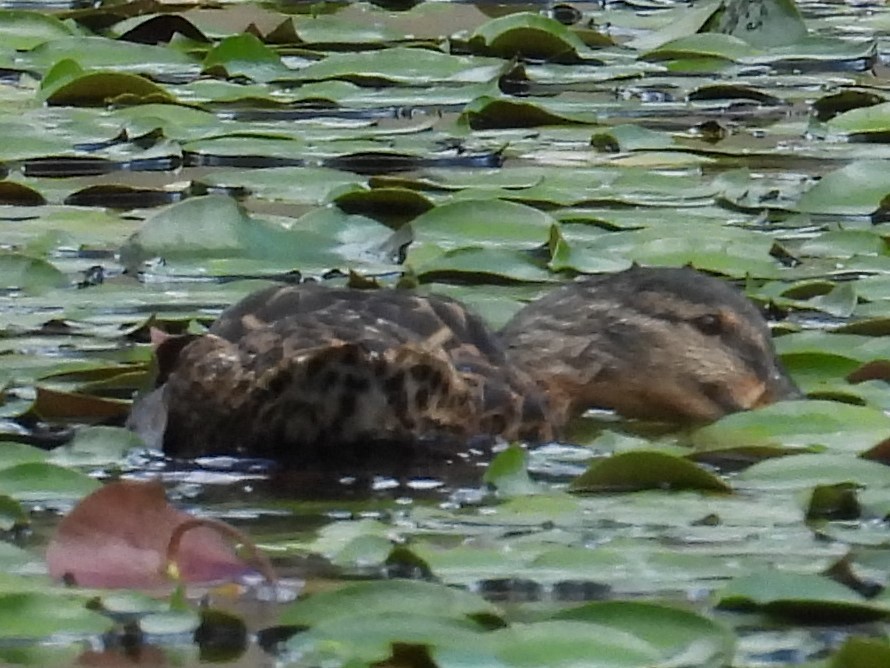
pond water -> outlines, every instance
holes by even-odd
[[[890,191],[890,83],[886,68],[889,15],[883,4],[806,2],[730,0],[725,7],[652,0],[558,5],[364,2],[167,3],[139,1],[82,5],[0,2],[0,385],[0,530],[0,565],[0,661],[21,665],[368,665],[390,659],[390,665],[781,666],[883,665],[887,659],[890,473],[887,468],[890,265],[885,224]],[[574,424],[568,441],[523,452],[506,446],[494,466],[478,456],[406,471],[280,471],[269,463],[220,459],[173,463],[147,452],[121,427],[133,396],[153,382],[149,329],[200,332],[225,306],[271,280],[404,284],[461,298],[498,327],[529,299],[578,274],[621,270],[633,263],[696,267],[735,282],[770,315],[782,359],[809,399],[724,418],[713,425],[680,431],[593,412]],[[46,578],[43,553],[60,518],[97,484],[117,480],[162,480],[169,498],[182,510],[235,525],[269,554],[282,580],[275,595],[253,578],[241,589],[188,590],[190,602],[64,588]],[[198,614],[201,593],[222,618]],[[107,616],[83,618],[97,604]]]

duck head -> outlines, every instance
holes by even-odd
[[[800,392],[777,359],[767,323],[753,304],[732,285],[688,268],[634,268],[614,274],[587,278],[562,286],[521,310],[501,332],[510,360],[529,374],[547,392],[552,408],[566,420],[590,407],[613,409],[624,416],[678,422],[712,421],[728,413],[745,410],[779,400],[800,397]]]

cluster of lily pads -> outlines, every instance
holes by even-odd
[[[261,647],[289,665],[417,665],[752,666],[756,665],[871,666],[887,663],[889,470],[890,268],[885,231],[890,193],[890,86],[883,66],[890,15],[884,8],[782,0],[687,4],[638,1],[547,8],[443,3],[223,3],[218,7],[137,0],[64,10],[0,9],[0,437],[0,659],[42,666],[83,657],[84,641],[102,635],[105,654],[124,651],[134,637],[185,660],[224,660]],[[381,481],[360,500],[317,501],[297,487],[282,493],[263,476],[165,474],[174,498],[204,513],[232,520],[251,533],[289,574],[320,559],[333,581],[311,576],[305,598],[285,605],[250,643],[244,619],[171,599],[66,587],[46,576],[41,552],[60,514],[101,485],[97,478],[142,477],[158,463],[131,457],[139,441],[120,428],[85,425],[121,423],[134,392],[152,382],[148,328],[199,332],[224,306],[269,280],[317,279],[365,286],[398,284],[459,296],[499,326],[524,302],[579,273],[620,270],[633,263],[695,266],[737,282],[774,317],[781,358],[810,398],[737,415],[680,435],[596,415],[578,422],[568,448],[506,449],[484,472],[485,489],[391,490],[394,481]],[[265,491],[244,501],[256,521],[216,498],[215,480]],[[424,578],[344,584],[339,578],[388,574]]]

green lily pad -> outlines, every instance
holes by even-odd
[[[53,450],[48,460],[52,463],[63,466],[94,466],[120,462],[123,457],[127,452],[145,446],[138,436],[131,431],[120,427],[100,426],[93,426],[80,429],[70,443]]]
[[[292,78],[294,72],[285,66],[276,52],[265,45],[255,36],[249,33],[242,33],[224,38],[208,52],[202,64],[204,70],[210,72],[220,69],[228,76],[245,76],[259,82],[264,82]]]
[[[756,47],[777,47],[795,43],[807,37],[807,28],[799,10],[793,0],[762,0],[755,3],[732,1],[718,3],[718,9],[704,26],[702,30],[717,32],[737,37]]]
[[[68,72],[67,76],[55,78],[50,84],[44,83],[40,92],[47,104],[62,106],[90,106],[97,107],[111,104],[128,105],[144,103],[173,103],[173,98],[165,89],[137,74],[108,71],[89,71],[87,72]]]
[[[881,488],[886,487],[890,484],[888,477],[889,467],[879,463],[847,455],[821,453],[817,454],[800,454],[772,459],[757,463],[736,476],[737,487],[764,490],[783,490],[807,488],[819,485],[833,485],[845,483],[852,483],[862,486]]]
[[[851,109],[839,114],[828,120],[826,124],[829,129],[840,134],[860,136],[866,138],[873,134],[875,140],[879,141],[890,134],[890,102],[872,103],[868,106]]]
[[[494,632],[489,639],[495,649],[495,654],[510,666],[529,667],[546,665],[555,667],[584,665],[592,668],[645,667],[657,663],[661,653],[652,644],[637,636],[613,626],[571,620],[554,620],[527,624],[517,624]]]
[[[10,593],[0,594],[0,637],[11,639],[29,639],[47,638],[56,634],[95,635],[109,630],[113,625],[113,620],[88,609],[83,600],[71,599],[55,594],[30,592],[32,593]]]
[[[109,68],[121,71],[126,69],[143,71],[166,72],[181,72],[195,69],[195,61],[187,54],[161,46],[125,42],[94,36],[73,36],[50,40],[23,54],[22,59],[26,65],[45,71],[60,61],[66,59],[74,60],[83,69]]]
[[[432,615],[460,620],[471,615],[496,615],[496,608],[477,595],[440,585],[416,581],[395,580],[391,581],[374,581],[348,585],[336,590],[317,594],[293,603],[282,612],[281,623],[312,626],[327,620],[352,616],[358,611],[368,619],[381,612],[398,612],[409,617],[415,615]]]
[[[742,577],[730,582],[719,594],[721,607],[737,609],[756,608],[773,615],[789,618],[825,623],[831,621],[839,623],[880,618],[886,615],[890,610],[869,602],[860,595],[844,586],[825,577],[817,575],[772,571]]]
[[[890,644],[882,639],[853,636],[846,639],[844,643],[828,663],[829,668],[869,668],[890,662]]]
[[[687,459],[656,451],[627,451],[594,462],[589,469],[571,483],[570,490],[577,492],[618,492],[648,489],[691,489],[726,493],[731,492],[731,487],[720,478],[708,472]]]
[[[817,214],[838,215],[871,215],[885,206],[884,202],[890,193],[890,161],[874,160],[860,160],[825,175],[812,187],[803,194],[797,204],[797,209],[802,212]]]
[[[737,61],[757,55],[759,51],[741,39],[730,35],[717,33],[700,33],[675,39],[660,45],[656,48],[641,54],[641,58],[651,61],[661,61],[694,58],[714,58],[729,61]]]
[[[511,446],[496,456],[489,465],[483,477],[483,482],[494,487],[500,495],[509,496],[514,496],[532,494],[541,490],[531,481],[526,466],[526,454],[524,449],[516,446]]]
[[[45,260],[17,253],[0,252],[0,289],[7,290],[20,290],[29,294],[39,294],[44,293],[53,288],[64,287],[69,284],[68,278],[52,264]]]
[[[8,496],[0,495],[0,530],[8,532],[15,527],[23,527],[28,525],[29,521],[29,516],[18,502]],[[0,556],[0,563],[2,563],[2,556]]]
[[[542,126],[589,124],[597,124],[600,118],[594,113],[579,111],[566,112],[549,109],[542,104],[530,102],[520,102],[507,98],[497,98],[486,95],[475,98],[462,111],[459,121],[474,130],[480,130],[496,128],[528,128]]]
[[[101,484],[96,480],[82,473],[48,463],[35,462],[16,465],[0,470],[0,493],[21,501],[34,501],[52,499],[78,499],[99,488]]]
[[[339,79],[347,81],[378,83],[382,81],[403,85],[422,86],[435,82],[466,83],[487,83],[498,75],[504,66],[501,60],[453,56],[432,50],[417,48],[395,47],[371,52],[333,54],[300,70],[297,74],[302,81],[320,81],[328,79]]]
[[[577,62],[582,54],[588,51],[586,44],[574,33],[565,26],[554,19],[529,12],[520,12],[489,20],[477,28],[469,39],[469,45],[485,55],[491,55],[503,58],[523,57],[565,63]]]
[[[693,443],[704,448],[715,443],[725,447],[742,445],[823,446],[837,452],[861,452],[883,439],[890,431],[890,417],[876,409],[827,401],[808,400],[780,402],[754,411],[729,415],[714,423],[696,430],[692,435]]]
[[[352,666],[359,660],[364,666],[386,661],[396,651],[394,647],[420,646],[430,650],[454,647],[464,649],[482,643],[484,639],[480,637],[483,629],[480,625],[468,619],[458,619],[434,613],[379,611],[370,616],[354,610],[354,614],[319,621],[309,631],[295,635],[286,644],[287,651],[297,653],[316,665],[336,661],[341,665],[350,661]]]
[[[675,656],[694,647],[698,661],[703,665],[709,665],[713,662],[731,661],[735,647],[735,637],[729,630],[713,620],[690,611],[658,604],[632,601],[597,601],[556,613],[554,619],[581,620],[614,627],[634,634],[662,650],[665,656]]]
[[[50,14],[46,14],[35,11],[9,10],[1,10],[0,15],[0,38],[5,47],[22,51],[29,50],[43,43],[56,39],[75,35],[76,31],[69,24],[62,21]]]

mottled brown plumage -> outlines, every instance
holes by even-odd
[[[709,420],[799,393],[775,358],[767,325],[753,305],[732,286],[689,269],[635,268],[615,274],[582,279],[560,287],[524,308],[497,334],[456,300],[398,290],[364,291],[311,284],[271,287],[249,296],[223,313],[207,334],[183,346],[156,397],[164,423],[156,432],[168,453],[181,457],[223,452],[267,456],[287,461],[330,461],[377,453],[379,443],[400,443],[457,449],[478,434],[540,442],[557,437],[570,418],[590,407],[611,408],[624,415],[681,422]],[[145,411],[134,411],[134,426],[144,433]]]

